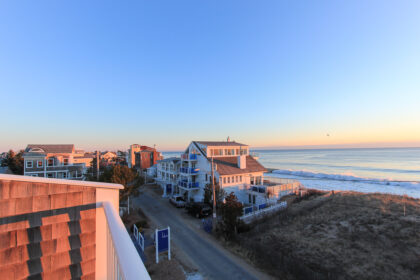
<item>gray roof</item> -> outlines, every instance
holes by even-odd
[[[244,144],[243,144],[232,141],[226,142],[228,141],[194,141],[197,143],[208,146],[249,146]]]
[[[73,153],[74,151],[74,144],[29,144],[25,150],[25,152],[29,152],[33,149],[37,148],[42,150],[46,153]]]
[[[169,157],[171,158],[167,158],[160,160],[157,161],[160,162],[170,162],[172,161],[176,163],[177,162],[181,160],[179,157]]]

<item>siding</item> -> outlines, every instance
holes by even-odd
[[[0,180],[0,279],[71,279],[78,278],[95,279],[96,193],[95,188],[85,186],[66,184],[56,184],[7,180]]]

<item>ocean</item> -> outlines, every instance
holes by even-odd
[[[259,155],[259,160],[265,167],[274,169],[273,173],[265,174],[269,176],[298,179],[305,187],[326,190],[350,190],[362,192],[379,192],[404,195],[420,198],[420,148],[361,148],[359,149],[325,149],[279,150],[258,150],[254,151]]]
[[[273,173],[267,173],[266,176],[297,179],[306,187],[324,190],[349,190],[363,192],[378,192],[412,196],[420,199],[420,148],[363,148],[358,149],[307,149],[285,150],[251,150],[258,154],[260,162],[267,168],[274,169]],[[165,152],[164,157],[179,156],[182,152]]]

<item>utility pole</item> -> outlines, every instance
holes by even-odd
[[[99,151],[96,151],[96,157],[97,169],[96,167],[97,171],[97,181],[99,181]]]
[[[213,219],[216,219],[216,198],[215,183],[214,172],[213,155],[212,157],[212,161],[211,165],[212,169],[212,181],[213,197]]]

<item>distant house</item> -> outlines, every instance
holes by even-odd
[[[68,179],[77,179],[79,180],[84,179],[84,175],[86,171],[87,162],[91,162],[91,159],[87,158],[84,153],[76,152],[75,148],[73,144],[57,144],[29,144],[25,150],[23,155],[24,161],[24,175],[29,176]]]
[[[117,158],[117,154],[113,152],[107,151],[106,152],[102,152],[101,155],[101,160],[107,163],[115,163]]]
[[[164,159],[163,158],[160,152],[159,152],[154,148],[149,147],[143,145],[133,144],[128,151],[127,156],[127,162],[129,167],[134,167],[140,170],[145,170],[156,164],[158,160]]]
[[[82,152],[84,153],[80,153],[76,155],[75,155],[74,159],[74,163],[77,164],[85,164],[85,167],[88,168],[92,166],[93,161],[96,157],[94,153],[88,153]]]

